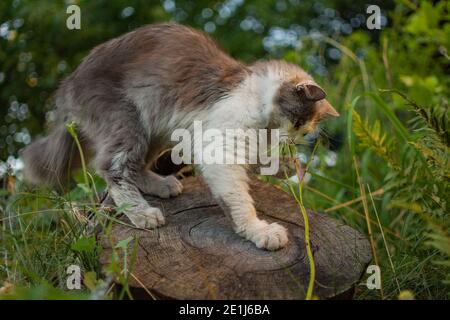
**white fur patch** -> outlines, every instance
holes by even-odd
[[[201,165],[201,171],[210,188],[213,195],[223,203],[232,218],[236,232],[253,242],[259,248],[270,250],[276,250],[285,246],[288,242],[287,232],[285,228],[277,224],[269,224],[257,217],[252,198],[248,193],[247,174],[244,166],[234,165]],[[207,115],[207,128],[216,128],[222,130],[239,128],[244,130],[248,128],[259,129],[266,128],[274,115],[276,109],[273,101],[284,76],[277,70],[271,70],[267,76],[252,75],[244,81],[244,83],[233,92],[230,97],[217,103]]]

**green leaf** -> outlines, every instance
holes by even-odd
[[[95,237],[91,236],[92,237],[83,237],[79,238],[76,242],[71,245],[71,249],[74,251],[79,252],[93,253],[96,248],[96,241]]]
[[[120,248],[125,251],[128,249],[128,245],[133,239],[133,237],[131,236],[127,238],[119,241],[118,242],[115,247],[116,248]]]
[[[90,194],[91,190],[89,186],[84,183],[80,183],[76,185],[87,194]]]

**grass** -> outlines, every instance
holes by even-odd
[[[98,263],[99,246],[94,236],[93,225],[100,224],[107,234],[115,218],[107,216],[97,209],[93,200],[94,190],[101,194],[104,188],[103,182],[96,177],[91,176],[85,169],[77,177],[78,185],[66,195],[60,195],[51,190],[29,190],[18,181],[3,190],[1,198],[1,261],[0,276],[3,280],[5,291],[15,290],[11,297],[26,298],[91,298],[96,297],[121,299],[125,297],[132,298],[127,285],[129,277],[133,276],[132,269],[120,256],[127,257],[128,244],[133,238],[111,246],[118,250],[116,261],[111,262],[109,277],[103,274]],[[329,214],[366,233],[371,241],[373,253],[382,269],[383,293],[369,290],[360,285],[357,298],[366,299],[381,298],[394,299],[407,289],[419,298],[447,298],[448,290],[442,280],[445,276],[445,270],[433,262],[440,256],[439,251],[422,246],[428,240],[417,217],[405,212],[402,216],[391,216],[385,211],[378,212],[376,208],[385,195],[382,187],[373,193],[356,168],[358,161],[354,158],[355,171],[357,184],[356,188],[334,176],[332,167],[329,173],[316,173],[308,183],[303,184],[305,175],[301,177],[298,168],[296,173],[302,183],[289,185],[289,189],[299,203],[306,227],[308,224],[304,208],[322,209]],[[66,291],[66,268],[73,264],[81,265],[83,271],[90,275],[81,293]],[[306,298],[313,298],[314,262],[308,239],[308,228],[305,228],[305,243],[310,263],[310,279]],[[123,284],[123,289],[118,293],[111,289],[112,278]],[[305,170],[310,173],[321,168],[312,165],[311,156]],[[317,145],[311,155],[324,153],[324,147]],[[93,186],[87,189],[82,183]],[[386,208],[387,204],[381,204],[381,208]],[[13,284],[8,289],[7,283]]]
[[[303,220],[304,224],[304,239],[307,256],[309,264],[309,275],[310,273],[307,289],[305,300],[309,300],[313,299],[313,294],[315,279],[315,275],[316,275],[314,258],[311,247],[310,236],[310,228],[308,215],[305,207],[303,201],[303,188],[305,175],[308,171],[310,163],[312,162],[308,162],[305,169],[305,174],[302,175],[301,170],[301,165],[299,159],[295,155],[291,153],[291,148],[287,147],[288,152],[286,156],[294,160],[295,169],[295,173],[298,180],[298,188],[297,193],[294,189],[293,184],[285,170],[284,174],[287,182],[288,182],[289,189],[296,202],[298,203]]]
[[[129,242],[138,240],[130,238],[118,243],[109,243],[116,250],[106,275],[99,269],[98,254],[101,249],[95,237],[95,226],[99,225],[108,237],[112,223],[123,223],[96,207],[98,195],[104,191],[105,185],[102,180],[88,172],[85,165],[75,178],[78,185],[64,195],[51,190],[41,189],[30,190],[18,179],[8,178],[0,196],[1,258],[0,277],[3,281],[3,291],[13,293],[5,296],[11,298],[108,298],[121,299],[125,297],[133,299],[128,286],[129,277],[135,277],[126,257],[136,254],[128,252]],[[382,290],[369,290],[362,285],[358,286],[357,299],[394,299],[405,296],[427,299],[448,298],[448,287],[443,281],[447,275],[448,268],[436,262],[446,260],[438,243],[435,247],[428,245],[431,240],[445,240],[446,233],[440,229],[442,236],[438,237],[433,232],[431,238],[423,217],[434,221],[419,207],[417,214],[412,214],[408,207],[400,209],[387,191],[388,186],[369,183],[373,174],[368,157],[374,157],[369,149],[362,153],[354,146],[349,145],[350,155],[339,154],[335,167],[325,168],[323,158],[328,150],[322,144],[315,144],[306,163],[304,173],[300,173],[300,164],[297,159],[295,173],[300,183],[295,184],[290,181],[286,190],[291,193],[299,204],[305,224],[305,243],[310,269],[310,278],[306,295],[307,299],[314,298],[313,286],[315,275],[315,265],[309,242],[308,222],[305,208],[321,210],[366,234],[370,240],[375,262],[382,270]],[[74,264],[79,265],[85,274],[84,290],[75,292],[66,290],[66,268]],[[351,159],[355,179],[341,179],[342,167],[347,165],[347,158]],[[395,129],[400,138],[410,139],[401,126]],[[352,116],[352,123],[348,123],[350,140],[355,141]],[[347,112],[353,115],[358,99],[354,99]],[[113,280],[123,285],[119,293],[113,289]],[[76,141],[76,129],[72,126],[68,127]],[[305,182],[306,173],[311,173],[311,181]],[[398,126],[398,121],[391,120],[392,126]],[[290,156],[296,151],[289,147]],[[284,187],[280,181],[271,181]],[[314,162],[315,156],[322,160]],[[124,208],[118,208],[117,213],[121,212]],[[386,106],[381,107],[384,113]]]
[[[54,191],[41,188],[30,190],[14,177],[14,183],[7,182],[1,200],[0,224],[2,228],[0,238],[2,245],[0,249],[1,258],[0,279],[3,285],[0,291],[0,298],[13,299],[95,299],[124,298],[133,299],[129,287],[128,282],[134,266],[137,252],[137,239],[129,238],[113,243],[111,236],[112,223],[125,223],[114,218],[124,211],[121,207],[115,209],[115,215],[111,215],[107,208],[98,208],[99,196],[105,189],[104,181],[90,173],[87,169],[84,157],[76,132],[76,126],[72,123],[66,126],[76,144],[80,154],[82,169],[75,177],[77,186],[64,195]],[[106,268],[106,274],[100,269],[98,254],[102,249],[96,239],[96,232],[99,226],[103,232],[103,237],[107,239],[113,251],[110,263]],[[68,290],[66,284],[68,267],[76,265],[82,269],[84,290],[72,292]],[[128,243],[134,241],[134,248],[130,256]],[[112,291],[115,282],[121,285],[121,290]]]

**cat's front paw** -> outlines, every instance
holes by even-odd
[[[158,186],[157,195],[162,198],[166,198],[178,196],[182,192],[183,188],[183,186],[181,182],[175,177],[171,175],[171,176],[164,177],[158,184],[160,184]]]
[[[277,250],[286,246],[288,242],[287,230],[282,226],[276,223],[268,224],[266,221],[260,220],[249,226],[245,233],[246,238],[254,243],[259,248],[266,249],[270,251]]]
[[[132,212],[126,213],[127,216],[134,225],[139,228],[146,229],[153,229],[165,225],[165,219],[160,209],[158,208],[150,207],[141,212]]]

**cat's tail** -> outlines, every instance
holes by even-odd
[[[23,152],[22,156],[24,163],[24,176],[26,181],[36,185],[63,186],[68,185],[70,173],[69,170],[73,169],[73,156],[75,148],[74,141],[70,134],[63,124],[59,124],[50,132],[49,136],[38,139],[26,147]]]

